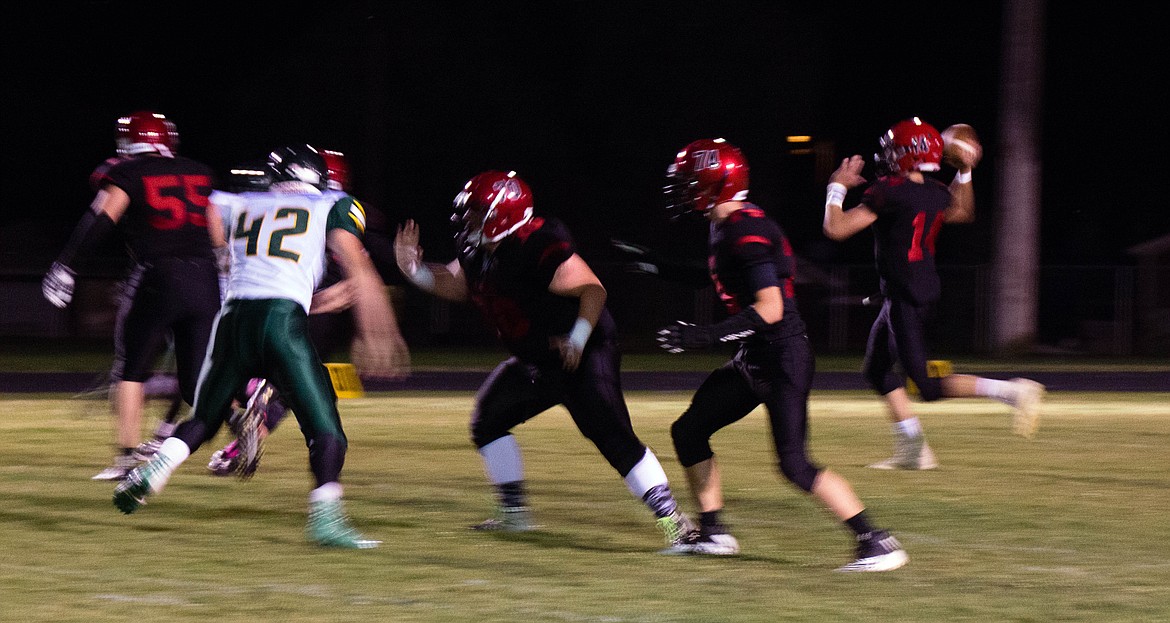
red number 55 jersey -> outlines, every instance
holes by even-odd
[[[213,255],[207,229],[206,212],[213,183],[213,171],[206,165],[181,156],[169,157],[145,154],[108,160],[90,176],[95,187],[117,186],[130,197],[130,205],[119,223],[131,253],[139,263],[148,263],[162,257],[209,257]]]

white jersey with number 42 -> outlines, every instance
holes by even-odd
[[[225,301],[236,299],[288,299],[296,301],[308,312],[313,292],[324,274],[326,263],[326,237],[329,230],[340,227],[360,237],[365,233],[365,209],[352,197],[340,191],[319,191],[307,185],[294,185],[292,189],[278,189],[267,192],[248,192],[235,194],[218,191],[212,193],[210,200],[222,216],[231,259],[230,271]]]

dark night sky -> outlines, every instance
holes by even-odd
[[[965,121],[979,129],[988,153],[976,176],[980,221],[945,233],[942,262],[986,263],[994,249],[995,182],[1001,20],[999,3],[932,3],[927,10],[894,14],[891,3],[677,2],[432,2],[238,3],[231,11],[197,2],[26,2],[2,19],[4,228],[4,267],[46,266],[91,198],[86,176],[112,151],[115,117],[144,107],[166,113],[180,128],[183,153],[223,170],[284,143],[303,141],[348,152],[357,175],[357,194],[398,217],[420,220],[432,259],[449,257],[447,218],[451,199],[466,178],[486,168],[516,169],[534,188],[537,210],[558,215],[576,230],[586,257],[612,235],[662,245],[695,233],[661,218],[660,190],[665,168],[678,148],[697,138],[723,136],[744,150],[752,167],[752,197],[782,222],[798,251],[819,261],[867,262],[870,252],[868,237],[831,245],[820,234],[824,182],[785,158],[785,134],[811,134],[835,141],[837,157],[873,153],[878,135],[900,118],[918,115],[940,127]],[[1097,8],[1050,1],[1043,115],[1043,261],[1051,265],[1125,262],[1124,247],[1170,232],[1170,210],[1161,204],[1159,184],[1166,173],[1165,66],[1153,63],[1166,52],[1164,29],[1133,11],[1104,16]]]

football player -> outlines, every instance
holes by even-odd
[[[115,491],[114,504],[127,515],[137,510],[149,495],[160,492],[175,469],[206,441],[213,438],[230,410],[236,391],[250,378],[270,379],[294,411],[309,450],[309,463],[317,485],[309,495],[308,538],[319,545],[346,548],[369,548],[379,543],[363,538],[349,523],[342,510],[340,477],[347,446],[329,376],[308,337],[308,313],[313,292],[323,275],[327,247],[354,284],[354,310],[363,347],[355,361],[360,369],[377,374],[392,368],[389,336],[380,334],[392,312],[378,276],[360,244],[366,220],[361,204],[348,194],[327,189],[327,171],[321,155],[309,145],[297,145],[272,151],[268,161],[273,182],[269,192],[236,194],[216,192],[212,197],[213,224],[227,227],[231,262],[227,295],[203,369],[192,414],[158,450],[153,459],[131,471]],[[257,410],[247,409],[237,426],[244,461],[260,453],[262,423]]]
[[[309,325],[310,340],[324,361],[334,354],[348,350],[354,339],[356,327],[351,305],[354,297],[353,284],[347,281],[339,264],[330,253],[324,277],[313,297],[310,308]],[[393,275],[396,282],[402,279],[395,263],[388,221],[379,210],[363,203],[366,216],[366,227],[362,242],[374,265],[386,282],[386,275]],[[248,383],[243,402],[264,413],[264,435],[275,429],[287,414],[287,408],[276,389],[257,378]],[[212,474],[219,476],[235,474],[245,478],[252,476],[258,466],[258,456],[251,462],[241,461],[237,439],[212,454],[207,467]],[[329,190],[352,193],[350,168],[344,152],[322,149],[318,151],[326,163]],[[384,319],[391,324],[382,331],[389,337],[395,358],[394,377],[403,376],[409,372],[409,349],[401,334],[396,317],[392,314]],[[263,167],[242,165],[232,170],[234,192],[249,192],[268,187]]]
[[[936,241],[943,223],[969,223],[975,218],[972,170],[978,162],[974,153],[960,152],[955,176],[948,186],[928,174],[940,171],[944,147],[941,135],[933,126],[916,117],[895,123],[879,140],[880,152],[874,156],[880,175],[865,188],[861,202],[848,210],[842,209],[847,191],[866,183],[862,173],[865,163],[859,154],[845,159],[831,175],[827,191],[823,225],[824,233],[833,240],[844,240],[870,226],[874,232],[876,264],[884,301],[869,335],[863,369],[867,381],[885,400],[893,425],[894,451],[890,458],[868,466],[879,469],[934,469],[939,463],[927,443],[905,387],[905,375],[916,383],[921,399],[928,402],[953,397],[991,397],[1014,407],[1013,432],[1030,438],[1037,429],[1045,387],[1028,379],[997,380],[956,373],[940,377],[929,375],[925,327],[931,319],[941,291],[934,259]]]
[[[178,155],[179,135],[174,124],[161,114],[142,110],[117,120],[117,156],[100,165],[90,177],[96,196],[42,282],[43,295],[61,309],[71,303],[75,281],[75,264],[118,226],[134,262],[118,313],[115,331],[115,360],[112,371],[117,451],[112,464],[92,478],[99,480],[121,480],[136,463],[135,452],[139,439],[145,399],[144,383],[153,373],[156,361],[172,340],[180,392],[188,405],[193,401],[197,375],[220,302],[217,267],[212,245],[223,246],[222,232],[208,228],[207,205],[213,182],[213,171],[202,163]],[[157,432],[164,436],[173,430],[173,421],[164,421]],[[155,447],[144,443],[141,453],[148,455]]]
[[[659,332],[659,345],[671,354],[728,342],[739,342],[737,355],[705,378],[685,412],[670,427],[673,443],[700,512],[700,529],[678,546],[679,552],[714,555],[738,554],[740,546],[720,517],[724,504],[721,487],[721,471],[709,440],[717,431],[742,419],[762,403],[767,411],[779,469],[789,482],[815,497],[856,535],[856,559],[838,571],[887,571],[904,565],[909,558],[895,538],[872,524],[851,485],[841,476],[812,462],[807,452],[808,399],[814,372],[814,358],[795,299],[793,250],[779,226],[759,207],[748,202],[748,163],[740,150],[722,139],[702,139],[684,146],[668,169],[667,204],[672,214],[703,214],[710,222],[708,262],[711,278],[729,316],[715,325],[701,326],[680,322]]]
[[[678,509],[665,474],[655,455],[635,435],[620,386],[620,356],[614,322],[605,306],[606,290],[580,255],[566,226],[556,218],[535,216],[530,186],[513,172],[485,171],[471,178],[455,198],[453,220],[459,227],[455,259],[447,264],[422,262],[418,225],[409,220],[399,229],[395,242],[398,265],[406,277],[420,289],[447,300],[474,303],[512,355],[496,367],[479,390],[471,418],[471,436],[498,499],[498,515],[472,527],[481,530],[525,531],[532,529],[520,449],[511,429],[556,405],[563,404],[581,432],[623,478],[630,492],[652,511],[669,544],[675,544],[692,529],[690,521]]]

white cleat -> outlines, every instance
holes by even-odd
[[[867,468],[885,470],[930,470],[938,467],[937,459],[922,435],[912,438],[900,435],[895,438],[894,454],[890,458],[868,465]]]
[[[1021,378],[1014,378],[1009,381],[1017,387],[1017,393],[1013,402],[1014,412],[1012,422],[1012,433],[1029,439],[1033,438],[1038,428],[1042,403],[1046,394],[1045,386],[1035,381]]]

